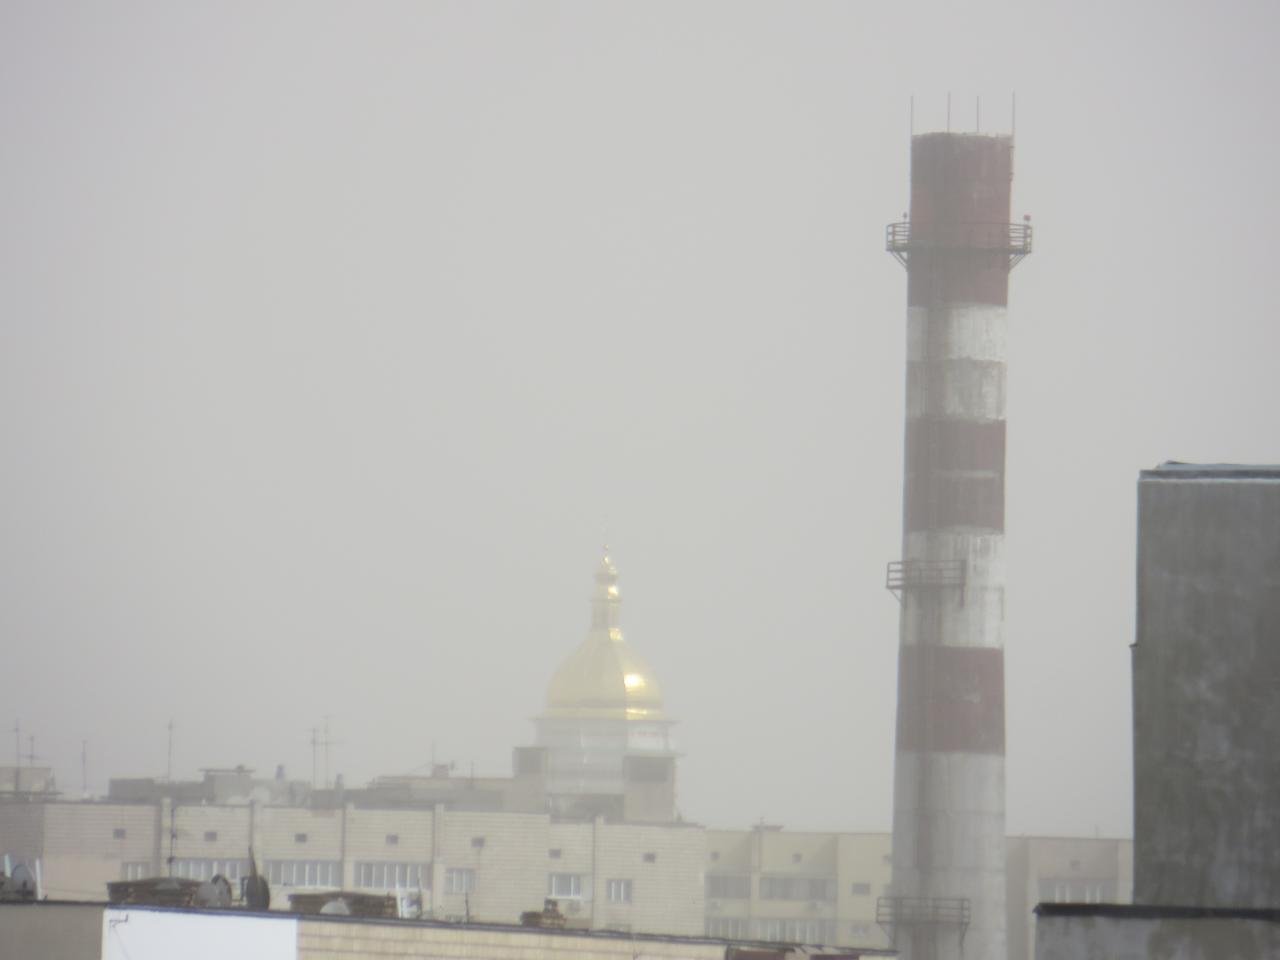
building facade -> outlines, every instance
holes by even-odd
[[[1009,960],[1029,960],[1036,955],[1036,939],[1039,920],[1034,911],[1038,904],[1084,903],[1097,904],[1127,904],[1131,901],[1133,885],[1133,844],[1130,839],[1026,836],[1011,836],[1006,841],[1007,864],[1006,922]]]
[[[1280,716],[1280,466],[1168,463],[1141,473],[1138,484],[1137,616],[1133,648],[1134,828],[1133,905],[1109,904],[1072,890],[1074,902],[1057,902],[1042,890],[1036,925],[1036,956],[1044,960],[1104,957],[1166,957],[1172,960],[1209,960],[1280,956],[1280,770],[1276,746]]]
[[[1149,905],[1273,908],[1280,904],[1280,517],[1280,466],[1168,464],[1141,473],[1138,486],[1137,636],[1132,649],[1134,729],[1135,903]]]
[[[1280,910],[1065,904],[1048,904],[1037,907],[1037,960],[1090,960],[1101,957],[1140,960],[1250,960],[1280,957]]]
[[[744,830],[716,830],[689,823],[637,824],[605,820],[567,821],[540,814],[410,807],[275,805],[248,801],[176,803],[163,797],[154,802],[66,801],[0,802],[0,853],[16,864],[41,862],[42,894],[52,900],[103,900],[108,881],[167,875],[206,880],[219,873],[234,882],[247,875],[249,846],[272,886],[273,909],[289,909],[288,894],[338,888],[399,895],[408,915],[448,921],[511,923],[552,896],[574,928],[627,932],[890,948],[889,931],[877,924],[876,901],[891,889],[891,834],[800,832],[764,825]],[[1130,842],[1104,839],[1017,837],[1008,839],[1009,960],[1030,960],[1034,935],[1031,910],[1040,901],[1128,902],[1132,875]]]

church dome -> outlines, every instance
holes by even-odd
[[[546,717],[609,718],[636,720],[664,720],[661,690],[651,670],[626,642],[619,625],[620,601],[617,570],[606,552],[595,575],[595,588],[592,599],[592,623],[586,639],[558,668],[548,688]]]

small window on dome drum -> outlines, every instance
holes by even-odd
[[[671,777],[672,759],[667,757],[628,757],[626,763],[627,780],[634,782],[659,783],[669,781]]]

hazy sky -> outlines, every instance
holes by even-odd
[[[309,728],[331,716],[334,768],[353,784],[443,758],[494,775],[509,771],[511,746],[529,742],[552,669],[582,638],[604,528],[622,575],[624,630],[661,679],[682,747],[678,801],[685,817],[725,827],[766,819],[796,828],[889,828],[898,606],[883,587],[885,563],[900,556],[905,273],[883,250],[883,227],[906,209],[910,95],[918,131],[946,127],[972,129],[979,94],[984,129],[1009,130],[1011,91],[1018,96],[1014,215],[1033,215],[1037,251],[1012,275],[1008,421],[1008,821],[1011,832],[1128,833],[1131,821],[1130,663],[1136,471],[1165,459],[1280,461],[1276,241],[1280,220],[1279,9],[1272,3],[212,3],[5,3],[0,10],[0,635],[5,725],[19,718],[67,791],[80,792],[80,742],[87,738],[92,791],[112,776],[164,774],[167,720],[176,720],[175,776],[238,763],[310,777]]]

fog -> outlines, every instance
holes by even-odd
[[[81,743],[87,741],[89,791],[104,792],[109,776],[164,775],[170,718],[175,777],[236,763],[311,777],[310,729],[329,717],[332,768],[352,784],[440,760],[490,775],[509,772],[511,747],[529,742],[553,668],[585,635],[592,574],[605,538],[620,569],[626,637],[660,678],[680,743],[679,806],[685,818],[728,828],[764,819],[796,828],[890,828],[898,605],[882,584],[901,542],[905,273],[883,249],[883,226],[906,210],[910,130],[955,128],[1009,130],[1017,92],[1014,215],[1032,215],[1037,249],[1011,276],[1007,472],[1007,765],[1009,831],[1125,835],[1131,830],[1130,670],[1137,470],[1167,459],[1279,461],[1275,233],[1280,218],[1277,8],[1265,3],[748,4],[734,3],[7,3],[0,10],[0,635],[5,710],[70,795],[81,793]]]

